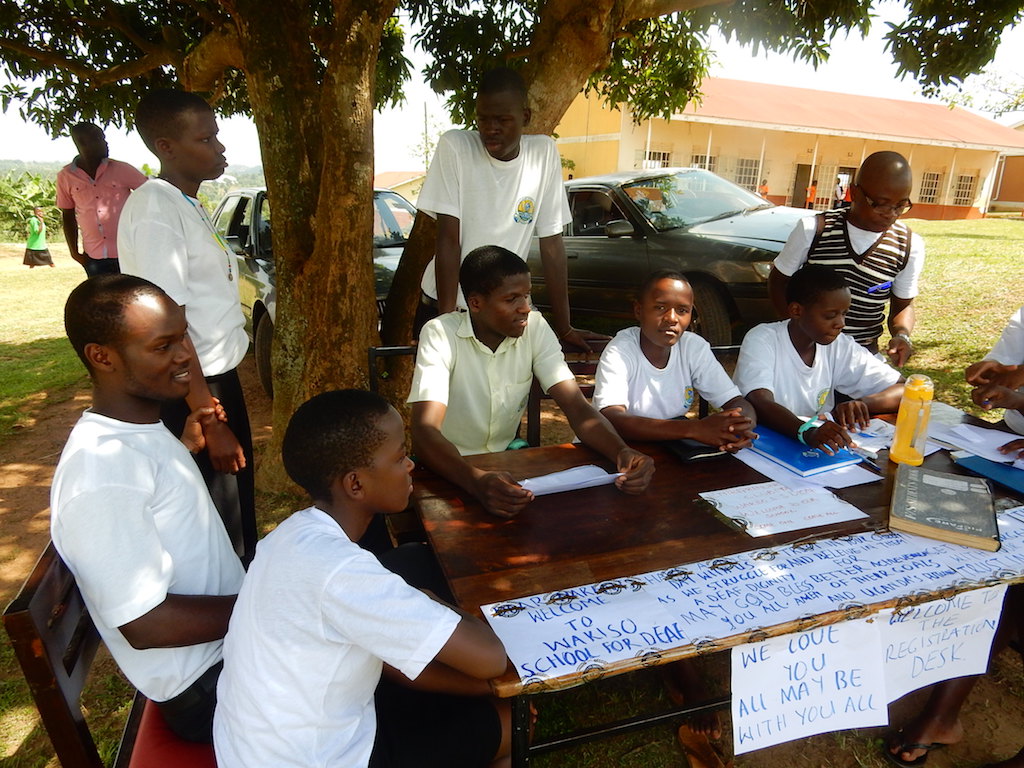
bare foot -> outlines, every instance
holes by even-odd
[[[897,756],[905,762],[911,762],[927,753],[928,749],[919,746],[909,748],[913,745],[932,745],[932,749],[937,745],[952,745],[963,739],[963,727],[957,718],[951,725],[939,723],[934,720],[919,717],[899,731],[893,733],[887,738],[886,747],[890,753]]]
[[[686,659],[667,665],[664,678],[667,691],[674,704],[679,706],[685,703],[696,703],[709,698],[707,688],[700,676],[696,659]],[[690,730],[694,733],[713,740],[719,740],[723,734],[718,710],[698,712],[689,716],[688,723]]]

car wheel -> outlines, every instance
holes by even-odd
[[[713,346],[723,346],[732,344],[732,326],[729,311],[725,300],[719,291],[711,284],[704,282],[692,282],[696,314],[696,318],[690,329],[702,336]]]
[[[257,372],[262,386],[268,397],[273,398],[273,387],[271,357],[271,350],[273,338],[274,327],[269,315],[264,314],[258,322],[255,335],[254,348]]]

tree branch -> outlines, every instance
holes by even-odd
[[[244,59],[237,30],[234,26],[223,24],[203,37],[184,59],[179,74],[182,83],[187,90],[206,92],[217,90],[224,71],[229,68],[236,68],[244,71]]]
[[[733,0],[631,0],[627,5],[624,15],[626,20],[633,20],[649,18],[654,18],[676,12],[682,12],[710,6],[732,4]]]

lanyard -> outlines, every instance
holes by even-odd
[[[179,189],[179,191],[189,204],[197,213],[207,229],[210,233],[215,241],[225,254],[226,258],[227,272],[228,281],[233,281],[233,262],[234,255],[226,242],[217,231],[202,205]]]

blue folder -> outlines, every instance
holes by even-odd
[[[860,457],[844,448],[830,456],[823,450],[810,448],[797,440],[783,435],[763,425],[758,425],[755,430],[759,437],[751,446],[752,450],[781,465],[793,472],[804,477],[847,466],[855,465],[861,461]]]
[[[961,457],[953,457],[956,463],[975,474],[986,477],[1003,486],[1019,494],[1024,494],[1024,471],[1016,468],[1009,464],[999,463],[973,455],[968,455]]]

